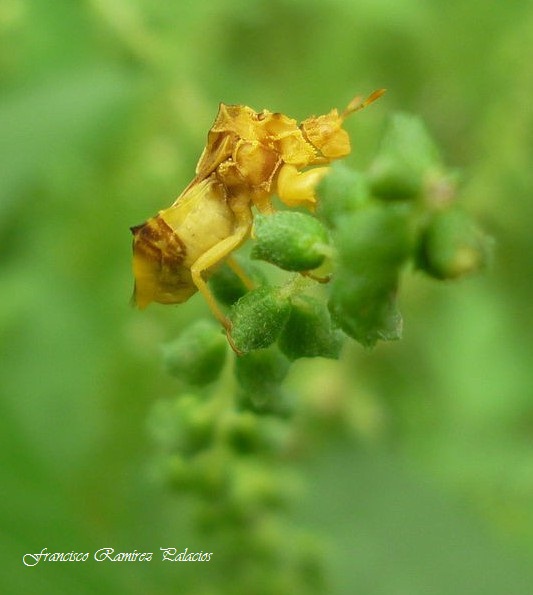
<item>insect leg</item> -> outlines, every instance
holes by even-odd
[[[255,284],[234,257],[231,256],[227,258],[226,263],[242,282],[247,289],[251,290],[255,288]]]
[[[215,316],[229,332],[230,327],[230,323],[221,310],[202,275],[206,271],[224,259],[244,241],[249,234],[252,222],[252,215],[251,211],[248,207],[240,213],[236,213],[236,227],[233,234],[222,240],[197,259],[191,267],[191,273],[194,284],[202,294],[211,310]]]
[[[317,282],[322,284],[329,283],[331,280],[331,275],[321,276],[315,275],[313,272],[309,271],[301,271],[300,274],[305,277],[309,278]]]
[[[290,207],[297,206],[305,206],[312,209],[316,202],[315,189],[319,182],[329,169],[328,167],[319,167],[303,172],[299,172],[295,166],[285,164],[280,169],[277,181],[277,192],[280,200]]]

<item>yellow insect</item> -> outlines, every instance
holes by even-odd
[[[250,236],[253,223],[252,206],[265,214],[273,213],[272,198],[274,194],[289,207],[306,206],[312,210],[316,201],[315,188],[328,169],[325,165],[349,154],[351,149],[348,133],[341,127],[345,118],[376,100],[385,92],[381,89],[374,92],[366,99],[354,98],[343,112],[334,109],[327,114],[305,119],[300,123],[282,114],[264,110],[258,113],[246,106],[220,104],[218,115],[208,135],[207,144],[197,164],[195,177],[170,207],[162,210],[144,223],[131,228],[133,235],[133,267],[135,282],[133,299],[138,308],[144,308],[153,301],[165,304],[184,303],[198,290],[202,293],[213,313],[229,332],[231,326],[209,289],[206,279],[215,266],[225,260],[249,288],[251,284],[230,254]],[[309,166],[322,166],[305,170]]]

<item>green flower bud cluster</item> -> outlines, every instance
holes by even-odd
[[[283,561],[275,556],[280,543],[297,542],[300,536],[283,521],[288,508],[297,502],[299,477],[286,461],[299,449],[311,430],[297,417],[290,418],[295,405],[283,384],[294,360],[319,357],[338,359],[347,335],[366,347],[401,337],[402,319],[397,302],[402,276],[409,265],[436,280],[454,279],[479,271],[490,261],[491,242],[471,217],[457,206],[455,175],[444,166],[432,141],[419,119],[399,114],[392,119],[377,156],[367,172],[357,172],[341,164],[334,165],[319,185],[317,207],[315,215],[290,210],[256,217],[250,258],[236,257],[231,268],[225,264],[212,274],[209,282],[216,299],[228,309],[231,345],[240,355],[231,359],[233,370],[229,372],[229,348],[223,332],[215,321],[198,320],[162,350],[167,371],[181,382],[182,394],[176,399],[165,400],[155,405],[151,421],[152,434],[159,446],[159,472],[176,490],[194,495],[199,526],[230,541],[232,556],[238,555],[241,577],[264,576],[279,582],[278,592],[312,592],[321,583],[318,553]],[[244,579],[231,585],[230,593],[246,593],[254,590]]]
[[[243,291],[232,304],[229,315],[232,325],[231,335],[236,349],[245,354],[277,344],[282,353],[291,361],[303,357],[338,358],[346,334],[369,348],[381,340],[394,340],[401,337],[402,319],[397,303],[402,272],[410,263],[433,278],[452,279],[476,272],[485,266],[490,256],[490,241],[469,216],[455,206],[456,191],[455,174],[443,165],[437,149],[421,121],[416,117],[400,114],[392,118],[377,156],[366,173],[356,172],[341,164],[335,164],[319,186],[316,216],[293,211],[281,211],[269,216],[257,215],[254,230],[254,243],[250,256],[286,271],[298,272],[301,276],[281,285],[262,284],[250,292]],[[312,277],[322,281],[332,280],[318,288]]]
[[[337,269],[331,288],[329,307],[335,319],[344,332],[366,346],[373,346],[377,340],[391,340],[400,338],[402,320],[396,304],[400,272],[410,253],[411,245],[408,216],[405,210],[394,205],[385,205],[372,203],[339,221],[335,233],[338,249],[338,258]]]
[[[279,592],[321,592],[321,553],[284,520],[289,508],[295,505],[301,493],[299,476],[289,464],[289,456],[295,447],[297,432],[286,418],[290,412],[282,386],[291,362],[275,345],[255,350],[233,360],[233,391],[230,376],[226,376],[229,349],[224,335],[213,321],[199,320],[184,330],[178,338],[163,348],[165,368],[181,383],[182,393],[175,398],[161,400],[155,404],[149,422],[149,428],[158,452],[154,467],[158,477],[179,494],[190,494],[194,503],[193,514],[199,530],[207,534],[211,542],[221,541],[220,556],[238,557],[240,570],[227,593],[252,593],[247,570],[253,569],[253,576],[264,576],[267,584],[279,583]],[[280,542],[290,551],[280,557]]]

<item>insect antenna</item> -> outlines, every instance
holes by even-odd
[[[355,112],[363,109],[381,97],[386,91],[386,89],[379,89],[371,93],[367,98],[363,100],[362,96],[357,96],[352,99],[341,115],[343,119]]]

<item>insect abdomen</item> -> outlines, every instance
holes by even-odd
[[[134,235],[133,246],[133,265],[135,280],[135,286],[133,298],[138,308],[144,308],[152,301],[167,304],[184,302],[197,291],[192,281],[190,270],[182,264],[186,256],[186,247],[179,237],[165,221],[159,215],[148,220],[144,224],[131,228]]]

